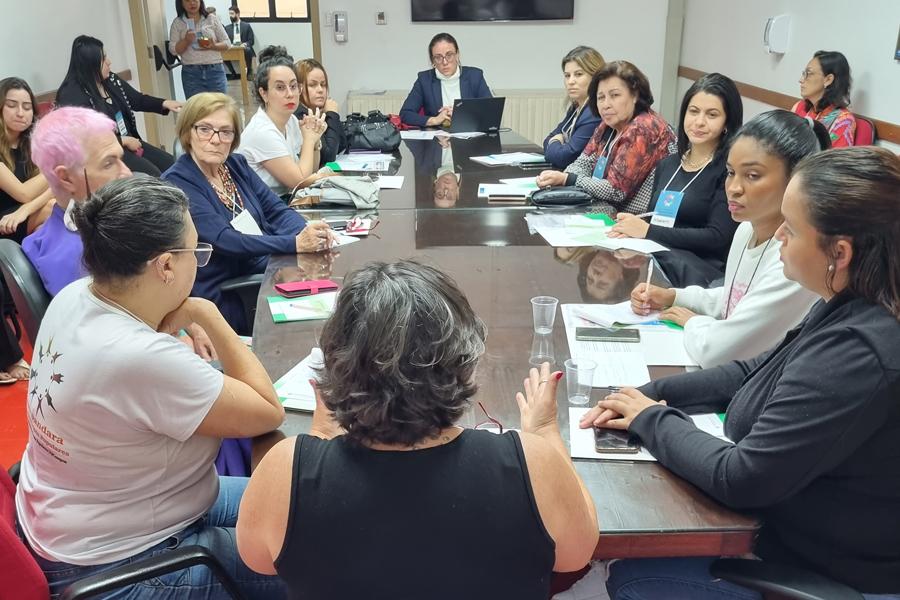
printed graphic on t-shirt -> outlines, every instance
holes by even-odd
[[[38,362],[32,365],[29,382],[29,414],[33,441],[52,456],[61,462],[66,463],[69,453],[65,450],[63,438],[53,433],[46,423],[47,413],[58,412],[54,398],[59,387],[63,383],[64,375],[60,370],[61,364],[59,360],[64,354],[53,349],[53,340],[51,336],[45,349],[42,343],[38,345],[37,352]]]
[[[746,294],[748,290],[748,285],[741,283],[735,283],[733,286],[729,295],[727,306],[725,311],[725,315],[733,315],[735,308]]]

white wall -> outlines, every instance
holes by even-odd
[[[836,50],[845,54],[851,66],[853,79],[851,97],[853,110],[871,117],[900,124],[900,62],[893,60],[900,20],[900,0],[862,0],[849,4],[844,0],[756,0],[752,2],[728,2],[726,11],[722,0],[687,0],[681,54],[681,65],[705,71],[717,71],[748,84],[799,97],[799,75],[816,50]],[[789,51],[783,55],[769,55],[764,50],[762,40],[766,19],[777,14],[790,14],[792,18]],[[764,104],[745,100],[745,120],[772,107]],[[684,92],[691,82],[682,79],[679,83],[680,92]]]
[[[582,44],[595,47],[607,60],[626,59],[634,63],[646,74],[657,98],[661,87],[667,4],[666,0],[633,0],[614,2],[607,0],[576,0],[574,21],[564,21],[517,23],[411,23],[409,0],[320,0],[323,63],[328,70],[333,97],[343,104],[349,89],[410,89],[418,71],[429,68],[427,45],[433,35],[442,31],[450,32],[459,41],[462,63],[484,68],[486,81],[493,88],[529,88],[560,89],[562,98],[561,58],[572,48]],[[333,30],[324,27],[326,12],[345,9],[348,13],[349,41],[343,44],[334,42]],[[387,25],[375,25],[375,11],[386,11]]]
[[[90,10],[86,9],[89,1],[49,0],[34,2],[14,0],[0,0],[0,14],[5,15],[3,41],[3,50],[0,54],[0,77],[19,76],[26,80],[37,94],[57,89],[65,76],[69,61],[72,42],[77,35],[84,34],[94,36],[102,41],[115,71],[131,69],[134,79],[138,76],[131,29],[131,24],[127,2],[119,0],[90,0]]]

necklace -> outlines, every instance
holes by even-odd
[[[243,211],[244,205],[241,197],[236,185],[230,175],[228,168],[224,164],[217,167],[217,175],[223,184],[221,188],[217,185],[213,178],[207,176],[208,181],[216,193],[221,202],[234,213],[235,206],[237,206]]]
[[[148,322],[138,316],[120,304],[112,300],[100,292],[92,282],[89,286],[90,291],[97,297],[106,303],[120,310],[136,320],[154,329]]]
[[[738,263],[731,282],[728,295],[724,309],[724,319],[728,319],[735,281],[738,275],[743,256],[747,246],[745,243],[740,255]],[[744,293],[746,295],[749,290],[758,269],[765,255],[767,249],[773,238],[771,236],[766,243],[755,267],[747,284],[747,287]]]
[[[713,156],[712,154],[696,161],[693,160],[692,149],[688,149],[682,157],[681,161],[683,166],[689,170],[693,171],[705,166],[712,160]]]

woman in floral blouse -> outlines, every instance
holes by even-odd
[[[800,82],[802,99],[793,106],[792,111],[800,116],[807,117],[820,121],[828,129],[832,142],[832,147],[842,147],[853,146],[856,129],[856,120],[853,114],[848,108],[850,101],[851,74],[848,62],[842,53],[834,51],[817,51],[801,74]]]
[[[653,98],[647,78],[637,67],[626,61],[614,61],[607,64],[594,75],[588,93],[591,110],[602,120],[581,155],[563,171],[543,171],[537,178],[538,187],[575,185],[591,194],[600,204],[600,209],[609,214],[624,212],[636,214],[644,211],[649,203],[653,185],[653,172],[658,161],[676,152],[676,138],[674,132],[662,117],[650,109]]]

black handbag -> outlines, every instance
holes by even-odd
[[[371,150],[389,153],[398,149],[401,142],[401,136],[396,127],[379,110],[373,110],[365,117],[359,113],[352,113],[347,116],[343,124],[347,150]]]
[[[593,197],[586,191],[576,186],[557,186],[548,188],[536,190],[530,196],[531,203],[535,206],[542,207],[558,207],[579,206],[589,204],[593,201]]]

